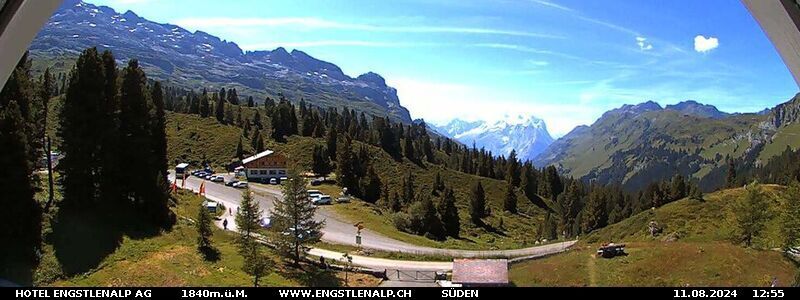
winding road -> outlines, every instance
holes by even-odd
[[[362,247],[370,249],[392,252],[400,252],[414,254],[470,258],[487,257],[538,257],[561,252],[573,245],[577,241],[570,241],[520,249],[502,250],[487,250],[483,251],[435,248],[415,245],[389,238],[365,228],[362,232]],[[325,222],[322,240],[328,243],[356,246],[355,240],[356,228],[351,224],[336,216],[333,211],[324,208],[318,210],[315,219]],[[444,271],[452,269],[452,262],[406,261],[385,259],[362,256],[353,256],[353,264],[368,268],[381,269],[403,269]],[[221,203],[232,210],[235,215],[241,199],[242,190],[190,176],[186,180],[184,188],[197,192],[201,183],[205,182],[205,198]],[[272,209],[274,200],[283,197],[281,193],[275,190],[251,184],[250,190],[254,193],[254,198],[265,215]],[[328,259],[338,260],[342,257],[343,253],[318,248],[314,248],[310,250],[311,255],[322,256]],[[234,217],[226,212],[221,218],[228,219],[228,230],[236,230]],[[216,222],[218,227],[222,227],[221,220]],[[170,181],[175,178],[170,174]],[[178,187],[182,186],[179,180]]]

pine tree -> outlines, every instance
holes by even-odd
[[[399,212],[402,208],[402,202],[398,193],[394,192],[392,197],[388,206],[390,211],[395,212]]]
[[[780,218],[781,222],[781,232],[784,239],[783,242],[783,248],[787,250],[790,248],[800,246],[800,183],[796,181],[792,181],[785,193],[783,199],[783,206],[782,213]]]
[[[256,153],[260,153],[264,151],[265,151],[265,147],[263,139],[261,136],[260,132],[256,129],[253,134],[253,137],[251,141],[252,143],[252,147]]]
[[[517,161],[516,150],[512,150],[509,155],[507,167],[506,172],[506,180],[508,180],[512,186],[516,187],[520,185],[520,168],[518,160]]]
[[[155,161],[155,167],[158,168],[163,169],[168,167],[167,154],[167,146],[166,123],[164,96],[160,81],[155,81],[151,90],[151,97],[153,104],[155,113],[155,117],[153,120],[151,135],[153,139],[152,143],[153,147],[153,154]],[[167,180],[165,176],[163,180]]]
[[[233,105],[239,105],[239,100],[236,89],[234,88],[232,89],[230,89],[227,94],[227,102]]]
[[[338,146],[337,143],[337,135],[335,130],[333,127],[329,127],[327,131],[326,138],[326,144],[328,152],[329,158],[334,161],[337,157],[337,153],[336,151]]]
[[[64,156],[59,162],[60,177],[63,197],[60,207],[88,207],[95,206],[95,198],[100,167],[97,158],[102,156],[97,146],[103,144],[103,135],[98,135],[96,130],[105,128],[101,118],[102,110],[106,102],[105,86],[106,78],[103,62],[95,48],[89,48],[79,56],[74,67],[70,73],[70,78],[65,97],[61,107],[58,132],[61,143],[60,148]]]
[[[283,182],[283,198],[279,198],[274,202],[274,206],[270,214],[274,224],[272,229],[274,233],[273,240],[278,251],[285,257],[293,261],[296,266],[307,252],[309,247],[321,239],[321,229],[325,223],[314,220],[314,215],[317,207],[308,201],[305,187],[307,182],[295,171],[290,169],[287,180]]]
[[[215,117],[219,123],[225,124],[225,100],[223,94],[224,96],[224,90],[223,88],[219,97],[215,96],[211,97],[214,99],[215,105],[214,104],[215,112]]]
[[[607,225],[606,199],[600,190],[596,191],[589,192],[588,200],[583,211],[581,228],[583,232],[589,232],[603,227]]]
[[[472,196],[470,200],[470,216],[471,220],[474,224],[478,225],[482,224],[481,219],[486,216],[486,205],[485,192],[480,181],[479,180],[472,190]]]
[[[421,194],[422,199],[420,200],[422,211],[421,215],[422,217],[423,231],[426,236],[433,239],[440,239],[444,238],[445,234],[445,230],[441,220],[433,203],[430,197],[424,194]]]
[[[249,252],[244,255],[244,262],[242,268],[243,271],[249,275],[253,276],[253,281],[254,287],[259,287],[261,278],[262,278],[268,275],[272,272],[274,264],[272,260],[263,253],[263,246],[257,245],[248,249]]]
[[[240,136],[236,149],[236,158],[238,158],[240,160],[244,158],[244,154],[242,138]]]
[[[504,210],[508,212],[515,213],[517,212],[517,197],[514,186],[513,185],[511,181],[510,180],[507,184],[506,191],[504,199]]]
[[[209,117],[210,113],[209,99],[208,94],[206,89],[204,88],[202,92],[202,94],[200,98],[200,116],[204,118]]]
[[[34,198],[34,187],[31,179],[32,166],[29,162],[28,156],[30,152],[27,147],[29,146],[25,132],[25,121],[16,102],[12,100],[7,103],[0,105],[0,143],[3,149],[3,153],[0,157],[0,189],[4,195],[0,199],[6,219],[3,226],[0,226],[0,241],[4,246],[0,248],[0,265],[9,266],[20,263],[35,263],[41,242],[41,208]],[[0,274],[8,275],[5,268],[0,268]]]
[[[312,171],[317,174],[326,177],[331,171],[331,165],[327,149],[324,146],[316,145],[312,153]]]
[[[338,184],[343,187],[348,189],[348,192],[354,194],[358,194],[358,178],[356,174],[355,165],[356,164],[354,155],[351,149],[352,147],[351,140],[347,137],[344,143],[340,145],[341,148],[337,150],[338,156],[337,155],[336,173],[338,180]]]
[[[736,241],[743,243],[749,248],[752,244],[753,240],[762,232],[769,217],[768,205],[767,200],[760,186],[756,181],[746,186],[746,195],[733,202],[732,210],[737,231]]]
[[[360,190],[362,199],[366,201],[371,203],[375,203],[380,197],[381,193],[381,189],[382,183],[380,178],[377,174],[372,166],[369,166],[368,170],[365,177],[364,177],[362,186]]]
[[[195,223],[195,227],[197,231],[198,235],[197,242],[198,249],[203,256],[207,259],[211,258],[210,254],[213,252],[213,247],[210,239],[213,233],[211,226],[212,226],[212,218],[207,208],[202,204],[198,209],[197,221]]]
[[[249,96],[247,102],[247,107],[251,107],[251,108],[255,106],[255,104],[254,100],[252,96]]]
[[[235,221],[238,234],[236,242],[239,249],[239,253],[244,256],[252,251],[250,248],[256,247],[257,243],[255,235],[260,227],[259,223],[262,217],[262,211],[260,210],[258,202],[254,199],[249,189],[247,189],[242,192],[242,199],[235,217]]]
[[[246,273],[254,277],[254,286],[258,286],[261,278],[269,273],[271,262],[263,253],[261,249],[263,247],[256,239],[257,230],[260,228],[259,223],[262,217],[262,212],[259,208],[258,203],[252,196],[248,188],[242,194],[242,199],[235,218],[238,232],[237,244],[240,255],[244,257],[243,269]]]
[[[452,189],[447,189],[444,194],[439,206],[439,212],[445,231],[446,235],[458,238],[460,229],[460,221],[457,206],[456,208],[455,202],[456,202],[454,193]]]
[[[670,200],[673,201],[679,200],[687,196],[687,190],[686,183],[683,176],[678,174],[672,178],[670,188]]]
[[[737,185],[736,180],[737,175],[736,172],[736,167],[734,161],[734,160],[729,158],[728,161],[728,169],[726,179],[726,187],[731,188],[735,187]]]

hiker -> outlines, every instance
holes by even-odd
[[[327,266],[325,262],[325,258],[322,256],[320,256],[319,261],[320,259],[320,263],[322,267],[327,269]]]
[[[223,224],[224,230],[228,230],[227,229],[228,222],[227,219],[224,219]]]
[[[232,215],[232,210],[233,209],[229,208],[229,215]]]

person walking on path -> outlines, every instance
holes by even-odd
[[[229,220],[225,219],[224,218],[223,223],[224,230],[227,230],[228,221]]]

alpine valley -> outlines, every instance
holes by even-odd
[[[513,115],[497,121],[467,121],[456,119],[431,129],[468,147],[483,148],[496,156],[508,156],[513,149],[522,161],[531,161],[538,167],[554,165],[562,175],[600,184],[621,184],[627,191],[639,190],[656,181],[669,179],[678,174],[697,182],[704,191],[712,191],[725,185],[727,172],[731,165],[739,172],[749,172],[791,149],[800,148],[800,123],[800,100],[795,99],[759,113],[724,113],[713,106],[690,100],[664,107],[652,101],[622,107],[608,111],[589,126],[579,126],[555,141],[541,119],[527,115]],[[30,51],[35,70],[48,66],[56,73],[67,73],[79,53],[88,47],[112,50],[117,60],[138,59],[150,77],[175,87],[187,89],[218,88],[236,88],[239,94],[253,96],[258,103],[267,97],[277,98],[282,95],[291,101],[305,100],[312,106],[354,109],[375,116],[387,116],[394,120],[409,124],[414,122],[408,110],[401,105],[396,89],[389,87],[380,75],[370,72],[354,77],[348,76],[335,64],[317,59],[299,50],[288,51],[283,48],[261,51],[244,51],[236,44],[200,31],[192,32],[175,25],[152,22],[130,11],[119,13],[109,7],[97,6],[77,0],[66,0],[31,43]]]
[[[579,126],[555,142],[536,158],[534,164],[540,166],[554,165],[565,175],[600,184],[620,184],[628,190],[640,190],[655,181],[667,179],[678,174],[696,181],[702,190],[709,191],[723,187],[726,183],[726,177],[731,166],[739,173],[746,173],[766,164],[774,157],[788,153],[787,148],[798,149],[800,142],[796,137],[800,130],[800,99],[796,96],[789,101],[771,109],[756,113],[738,114],[729,114],[718,111],[714,106],[701,104],[695,101],[686,101],[663,108],[657,103],[650,101],[634,105],[628,105],[606,112],[590,126]]]

